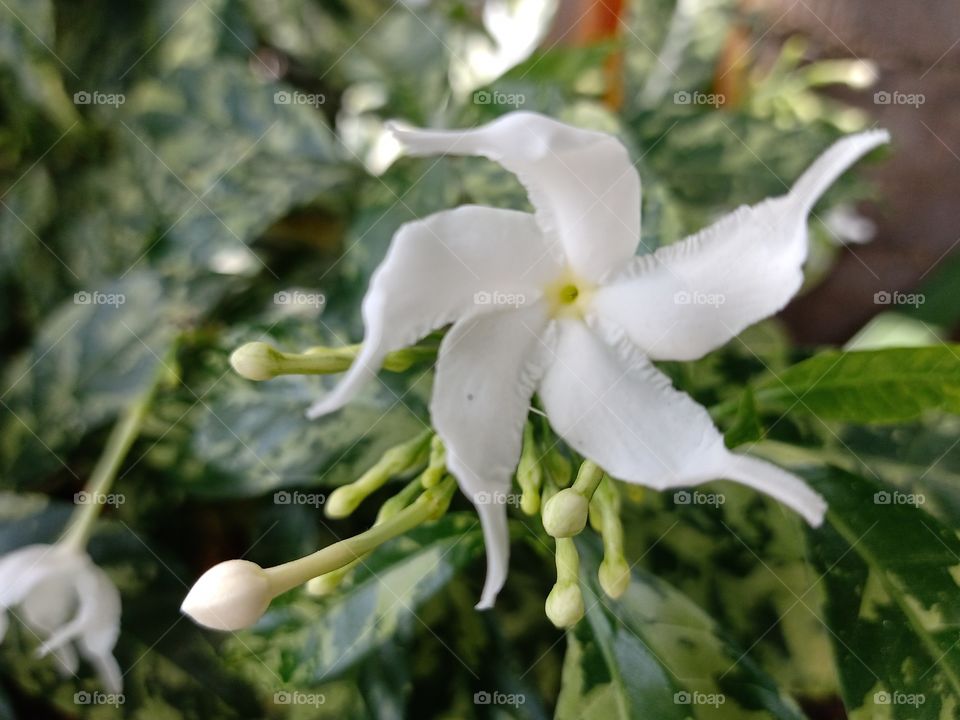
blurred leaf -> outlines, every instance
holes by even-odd
[[[754,387],[760,405],[772,404],[805,410],[825,419],[842,420],[853,422],[894,422],[912,419],[927,410],[939,409],[960,414],[960,346],[941,345],[935,347],[890,349],[856,352],[826,351],[779,373]]]
[[[732,426],[726,432],[724,437],[727,448],[734,448],[746,443],[760,440],[763,436],[763,428],[759,417],[753,392],[748,386],[742,394],[739,406]]]
[[[741,650],[731,645],[714,623],[699,607],[666,583],[642,571],[635,570],[629,588],[621,599],[614,601],[603,595],[595,576],[601,555],[595,543],[578,542],[582,555],[587,617],[567,633],[568,647],[556,719],[654,717],[665,720],[690,718],[728,718],[742,720],[750,718],[803,718],[802,713]]]
[[[832,629],[844,700],[854,720],[883,716],[895,719],[925,720],[950,716],[960,699],[960,606],[957,602],[960,547],[956,534],[916,507],[899,501],[893,489],[832,467],[810,477],[815,487],[829,501],[828,526],[812,534],[811,541],[824,577],[827,591],[826,619]]]

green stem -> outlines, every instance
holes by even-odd
[[[100,500],[108,492],[116,478],[120,468],[132,445],[139,434],[165,367],[161,362],[161,367],[149,385],[126,410],[114,426],[101,455],[97,462],[83,491],[89,496],[89,502],[79,506],[74,512],[68,525],[58,543],[78,549],[85,547],[103,504]]]
[[[265,570],[269,578],[274,596],[284,593],[314,578],[336,570],[362,557],[390,539],[402,534],[444,512],[457,485],[451,477],[432,488],[424,492],[413,504],[403,509],[390,519],[356,536],[327,547],[313,554]]]

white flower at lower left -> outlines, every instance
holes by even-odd
[[[105,572],[94,563],[87,553],[69,544],[35,544],[20,548],[0,557],[0,642],[4,637],[9,623],[8,610],[43,642],[38,651],[41,657],[51,653],[64,674],[75,674],[78,667],[78,651],[94,666],[107,692],[118,694],[122,692],[122,677],[119,666],[112,653],[119,635],[121,608],[120,593]]]

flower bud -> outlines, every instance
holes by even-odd
[[[332,519],[340,519],[350,516],[359,505],[366,497],[367,493],[360,491],[354,485],[350,484],[335,489],[328,497],[324,505],[324,512],[326,516]]]
[[[197,581],[188,593],[181,606],[181,611],[188,615],[197,623],[209,628],[219,630],[236,630],[252,626],[264,613],[273,597],[270,581],[267,574],[260,566],[246,560],[231,560],[219,564],[206,571]]]
[[[547,533],[556,538],[563,538],[575,536],[582,531],[586,524],[589,508],[589,502],[585,497],[572,488],[567,488],[559,492],[549,499],[543,507],[542,518],[543,526]]]
[[[576,624],[583,616],[585,612],[582,594],[577,583],[556,583],[547,598],[545,605],[545,613],[552,623],[559,628],[569,628]]]
[[[241,346],[230,355],[230,363],[233,368],[240,376],[250,380],[263,381],[276,377],[282,357],[281,353],[265,342],[251,342]]]
[[[629,567],[624,558],[611,558],[607,557],[601,562],[598,573],[599,581],[604,593],[613,600],[622,596],[629,586],[631,576]]]

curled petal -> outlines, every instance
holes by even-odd
[[[673,388],[668,378],[624,340],[599,330],[605,339],[582,323],[563,320],[557,345],[557,358],[544,377],[539,393],[552,425],[569,444],[618,479],[659,489],[692,485],[718,479],[730,479],[764,492],[794,509],[813,525],[820,524],[826,507],[824,501],[799,478],[764,461],[729,452],[706,410],[685,394]]]
[[[547,280],[556,274],[557,267],[550,255],[532,216],[526,213],[473,206],[463,206],[403,225],[395,236],[385,259],[374,274],[363,303],[365,334],[362,351],[336,389],[312,406],[308,415],[314,418],[337,409],[352,399],[363,385],[377,374],[387,353],[409,346],[428,333],[471,312],[497,309],[502,302],[535,302]]]
[[[419,155],[438,154],[475,155],[491,159],[516,175],[526,188],[536,212],[537,221],[546,236],[560,245],[574,271],[592,281],[597,281],[632,257],[639,242],[641,195],[640,179],[626,149],[616,138],[608,134],[573,127],[536,113],[513,112],[481,127],[463,131],[413,130],[390,126],[410,153]]]
[[[639,348],[654,360],[694,360],[733,338],[746,327],[781,310],[803,285],[802,267],[808,252],[806,217],[819,196],[855,161],[890,138],[885,131],[873,131],[845,138],[830,148],[807,170],[787,195],[737,210],[701,232],[677,244],[662,248],[653,254],[636,258],[624,274],[596,293],[593,307],[598,317],[622,328]]]
[[[487,576],[478,609],[491,607],[506,578],[509,553],[506,506],[512,476],[520,456],[523,428],[529,409],[530,399],[544,372],[544,360],[550,353],[551,339],[546,311],[542,302],[531,306],[471,316],[456,323],[441,345],[431,409],[434,424],[447,449],[447,464],[463,491],[477,507],[483,526],[487,557]]]

